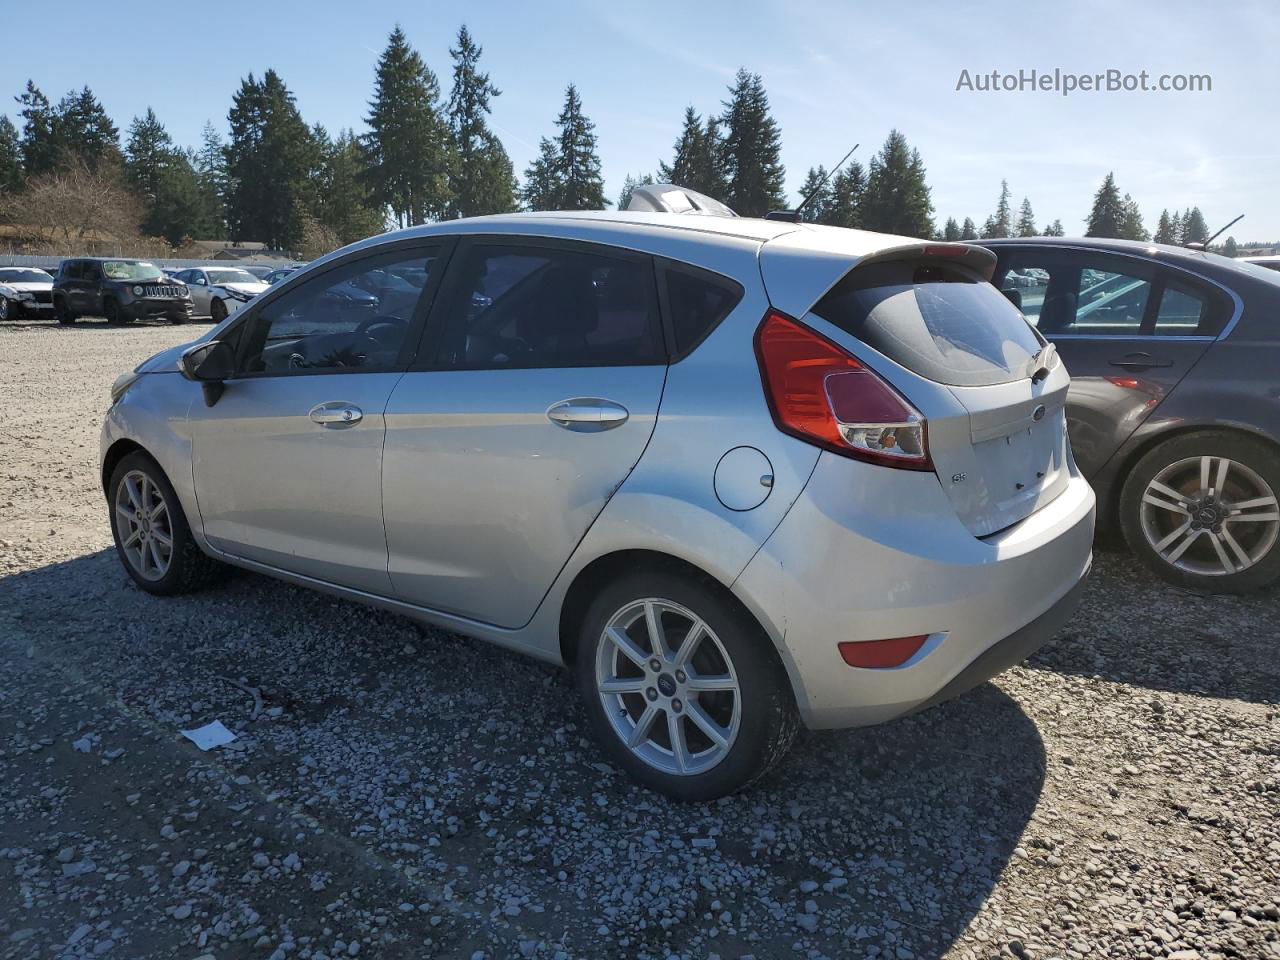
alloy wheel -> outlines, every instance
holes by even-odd
[[[8,299],[4,297],[0,297],[0,321],[8,320],[10,315],[10,303]]]
[[[1152,478],[1143,494],[1140,515],[1140,526],[1151,548],[1166,562],[1183,571],[1206,576],[1223,576],[1239,573],[1256,565],[1272,550],[1280,533],[1280,509],[1275,492],[1254,470],[1240,462],[1223,457],[1203,456],[1182,459],[1166,466]]]
[[[114,505],[117,519],[116,530],[121,549],[129,563],[140,576],[149,581],[158,581],[166,575],[172,562],[174,541],[171,515],[162,491],[145,472],[133,470],[124,475],[117,487]]]
[[[605,712],[616,735],[631,753],[664,773],[686,776],[704,773],[720,763],[732,750],[742,723],[742,700],[737,674],[723,644],[709,625],[686,607],[665,599],[647,598],[630,602],[611,616],[596,646],[596,687]]]

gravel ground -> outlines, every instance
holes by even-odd
[[[633,786],[589,742],[568,675],[491,647],[246,573],[195,597],[155,600],[133,587],[113,556],[97,472],[97,432],[112,378],[156,350],[191,337],[191,328],[31,324],[0,327],[0,802],[0,957],[512,957],[1057,957],[1280,958],[1280,591],[1243,599],[1193,596],[1152,579],[1125,552],[1101,552],[1084,607],[1066,632],[1033,660],[955,702],[882,728],[803,735],[780,771],[745,794],[705,806],[676,805]],[[176,732],[218,718],[239,735],[231,746],[201,754]]]

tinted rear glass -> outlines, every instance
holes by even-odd
[[[729,280],[669,266],[664,272],[676,354],[682,356],[704,339],[737,304],[743,294],[742,287]]]
[[[1042,349],[1043,343],[1018,310],[990,284],[958,266],[889,261],[854,269],[813,309],[814,313],[853,335],[902,366],[932,381],[955,386],[979,386],[1011,382],[1031,376],[1030,360]]]

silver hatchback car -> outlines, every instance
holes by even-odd
[[[499,216],[446,223],[376,237],[324,257],[267,291],[192,345],[157,355],[117,381],[102,433],[102,477],[118,552],[130,576],[147,592],[175,595],[206,582],[225,562],[339,594],[573,668],[601,749],[639,780],[676,798],[706,800],[738,789],[776,764],[798,729],[876,724],[960,694],[1025,657],[1054,633],[1076,607],[1090,565],[1095,496],[1072,462],[1063,417],[1069,377],[1045,341],[988,281],[996,259],[985,249],[785,222],[663,213],[567,213]]]

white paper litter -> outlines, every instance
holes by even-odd
[[[181,734],[192,742],[203,752],[236,740],[236,735],[224,726],[221,721],[216,720],[193,730],[180,730]]]

